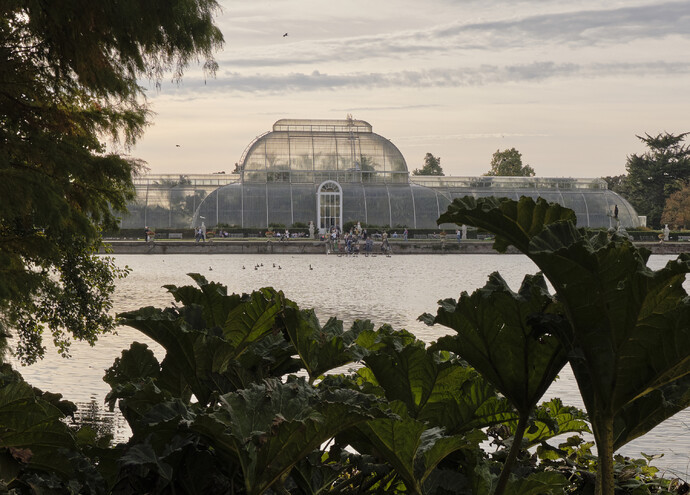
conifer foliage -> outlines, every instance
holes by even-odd
[[[204,68],[212,72],[216,67],[211,52],[222,44],[222,36],[211,20],[218,6],[215,0],[156,0],[148,2],[131,2],[76,0],[58,3],[44,0],[5,0],[0,5],[0,199],[0,331],[17,330],[19,357],[30,363],[43,353],[42,328],[50,329],[60,350],[66,353],[70,337],[61,331],[64,327],[76,337],[93,343],[98,333],[113,326],[107,314],[112,283],[118,273],[107,259],[93,257],[100,244],[100,229],[114,226],[127,201],[133,197],[132,175],[140,166],[139,161],[107,151],[103,141],[108,138],[127,146],[132,145],[148,125],[149,113],[140,77],[157,81],[170,71],[174,78],[181,78],[184,67],[197,58],[205,60]]]

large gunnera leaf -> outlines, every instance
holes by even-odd
[[[186,388],[202,404],[208,404],[220,395],[266,378],[298,370],[297,360],[293,359],[294,350],[282,334],[282,320],[277,319],[291,303],[281,293],[267,287],[243,296],[227,296],[222,285],[206,283],[204,277],[196,277],[201,288],[167,286],[177,299],[185,303],[183,307],[162,310],[150,307],[119,315],[125,324],[139,330],[162,346],[166,352],[156,384],[176,397],[184,397]]]
[[[690,300],[682,286],[685,276],[690,270],[690,256],[683,254],[660,270],[647,268],[649,251],[636,248],[627,238],[605,233],[590,234],[576,228],[572,214],[563,214],[563,208],[540,199],[536,202],[526,197],[517,202],[506,199],[479,199],[465,198],[454,202],[438,222],[468,224],[484,228],[497,234],[496,247],[501,250],[512,244],[534,261],[554,287],[559,302],[570,323],[569,327],[561,327],[558,336],[566,350],[593,427],[605,480],[598,476],[598,493],[613,493],[612,454],[614,443],[618,447],[651,429],[662,421],[690,404],[690,394],[686,393],[690,368]],[[523,214],[530,211],[534,213],[529,222]]]
[[[453,352],[464,359],[475,368],[507,398],[521,414],[529,414],[567,362],[565,350],[555,337],[545,334],[533,325],[539,315],[550,313],[557,318],[555,304],[541,276],[526,276],[518,293],[512,292],[499,273],[493,273],[484,287],[469,295],[465,291],[456,302],[450,299],[442,301],[435,317],[426,313],[419,318],[430,325],[440,324],[454,330],[456,335],[441,337],[434,348]]]
[[[362,422],[384,416],[380,401],[375,397],[339,387],[329,387],[327,379],[318,387],[314,387],[301,378],[290,377],[286,383],[276,379],[270,379],[242,390],[222,396],[220,404],[212,414],[201,416],[191,425],[192,429],[205,436],[208,442],[219,454],[238,460],[243,470],[247,494],[261,494],[277,482],[299,461],[341,431]]]
[[[357,357],[361,356],[361,351],[356,344],[356,340],[361,331],[373,329],[373,325],[368,321],[355,321],[350,330],[344,331],[342,322],[332,316],[322,328],[313,310],[300,310],[289,306],[285,311],[283,318],[288,336],[294,347],[297,351],[312,382],[326,372],[354,361]]]
[[[487,380],[465,364],[426,346],[424,342],[405,331],[396,331],[384,326],[377,332],[364,332],[357,341],[370,351],[363,360],[366,366],[357,371],[361,379],[378,387],[389,401],[399,401],[404,404],[410,416],[431,426],[443,427],[448,434],[455,434],[477,429],[516,418],[515,412],[505,400],[500,398]]]
[[[426,480],[440,462],[453,452],[465,448],[475,449],[487,437],[478,428],[465,434],[447,435],[441,427],[429,427],[425,422],[410,417],[404,404],[394,400],[390,405],[391,411],[397,415],[395,419],[383,418],[361,423],[356,427],[362,437],[371,446],[378,456],[382,457],[393,466],[411,493],[424,493],[423,487]],[[354,442],[355,446],[362,445],[362,441]]]

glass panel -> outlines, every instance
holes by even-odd
[[[613,215],[614,204],[609,205],[607,201],[607,195],[596,192],[593,193],[587,190],[581,190],[585,200],[589,214],[589,226],[598,225],[596,226],[617,227],[616,221]],[[578,219],[578,224],[584,226],[585,224]],[[619,219],[620,217],[620,206],[619,208]]]
[[[439,210],[441,214],[445,213],[447,210],[451,202],[451,200],[440,193],[442,192],[437,192],[437,198],[439,205]]]
[[[292,183],[314,183],[314,172],[295,172],[294,169],[291,173],[290,179]]]
[[[418,228],[437,229],[436,221],[440,215],[439,214],[439,204],[436,195],[434,191],[426,188],[412,186],[412,189],[414,196],[416,219],[417,223],[416,227]]]
[[[384,160],[382,147],[379,140],[373,139],[369,136],[362,136],[360,139],[360,154],[359,156],[360,168],[363,172],[363,182],[372,182],[369,178],[376,170],[383,170]]]
[[[243,213],[243,225],[246,227],[257,227],[264,228],[268,227],[267,223],[266,206],[266,185],[258,184],[244,184]]]
[[[244,182],[254,182],[265,183],[267,180],[267,173],[264,171],[251,171],[247,172],[244,172]]]
[[[389,171],[400,172],[406,172],[408,171],[406,163],[400,151],[388,140],[383,140],[383,146],[385,158],[385,169]]]
[[[575,190],[571,192],[567,191],[562,191],[563,202],[563,206],[572,209],[575,213],[578,219],[578,226],[587,226],[587,212],[584,198],[581,192]]]
[[[316,195],[314,186],[312,185],[293,184],[292,189],[292,200],[293,206],[294,222],[300,222],[308,225],[311,220],[316,225],[317,220],[316,211]]]
[[[289,144],[290,148],[290,167],[292,171],[313,170],[313,154],[312,141],[311,137],[297,137],[291,136]]]
[[[414,225],[412,192],[410,186],[401,186],[397,187],[393,186],[388,188],[388,190],[391,202],[391,221],[392,227],[412,228]]]
[[[223,223],[232,226],[240,227],[242,223],[241,206],[241,195],[242,193],[240,184],[233,184],[233,185],[222,187],[218,192],[218,215],[219,223]]]
[[[262,170],[266,168],[266,140],[263,139],[256,142],[246,156],[244,168],[245,171],[252,170]]]
[[[365,189],[365,194],[368,223],[379,227],[390,227],[391,224],[389,198],[388,193],[385,186],[372,186]]]
[[[337,168],[336,159],[337,158],[335,140],[334,136],[324,135],[314,136],[314,168],[317,170],[334,170]]]
[[[367,217],[365,209],[365,200],[364,202],[365,188],[360,184],[342,184],[343,190],[343,222],[346,223],[351,221],[365,223],[367,222]]]
[[[337,169],[348,171],[355,169],[355,152],[357,148],[356,143],[356,138],[342,137],[337,137],[337,144],[338,162]]]
[[[288,185],[268,184],[267,189],[268,211],[269,212],[268,219],[269,224],[280,224],[288,227],[292,224],[291,197],[291,187]]]

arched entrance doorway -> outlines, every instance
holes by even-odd
[[[329,180],[320,184],[317,190],[317,223],[320,233],[327,233],[333,226],[342,229],[342,217],[343,213],[342,202],[342,188],[337,182]]]

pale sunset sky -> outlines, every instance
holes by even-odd
[[[190,67],[179,85],[166,80],[148,90],[154,123],[130,153],[146,161],[151,173],[196,173],[231,172],[248,144],[282,118],[315,119],[345,119],[347,114],[372,124],[374,132],[391,140],[402,151],[410,170],[420,167],[427,152],[439,157],[446,175],[473,176],[488,172],[493,152],[515,147],[541,177],[597,177],[624,173],[627,155],[646,151],[636,135],[690,132],[690,1],[626,0],[622,1],[404,0],[391,1],[255,0],[248,2],[220,0],[223,10],[216,20],[225,37],[225,47],[215,55],[220,67],[215,77],[205,78],[197,67]]]

